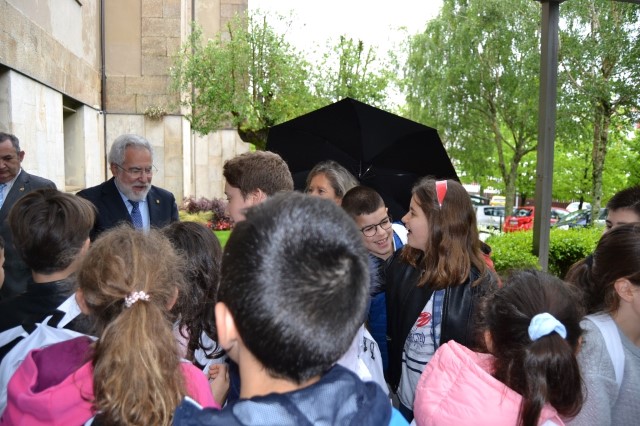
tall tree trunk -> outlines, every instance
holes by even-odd
[[[603,190],[602,185],[602,180],[606,154],[607,150],[608,135],[611,119],[611,110],[606,102],[601,102],[595,107],[594,128],[594,134],[592,154],[592,193],[593,197],[592,208],[592,217],[597,218],[600,210]]]

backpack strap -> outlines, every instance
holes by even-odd
[[[59,320],[51,324],[52,325],[58,328],[63,328],[82,313],[76,300],[75,293],[72,293],[56,310],[63,313],[63,315],[58,317],[54,314],[54,318]]]
[[[613,365],[618,389],[620,389],[623,379],[625,358],[624,351],[618,329],[616,324],[610,315],[601,313],[587,315],[586,318],[596,325],[600,332],[604,340],[605,344]]]

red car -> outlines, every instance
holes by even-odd
[[[510,232],[528,230],[533,229],[534,213],[534,206],[527,206],[525,207],[521,207],[514,209],[514,214],[506,218],[504,223],[503,230],[505,232]],[[568,213],[565,209],[553,208],[551,210],[551,223],[554,224]]]

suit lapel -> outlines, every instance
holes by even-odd
[[[154,187],[151,188],[146,198],[149,214],[149,222],[152,227],[162,219],[162,201],[158,195]]]
[[[114,178],[111,178],[104,186],[102,190],[102,196],[103,200],[101,208],[104,209],[106,218],[108,218],[108,224],[111,226],[123,221],[131,222],[131,218],[119,192],[114,182]]]
[[[31,176],[23,170],[22,170],[8,193],[0,210],[0,222],[4,221],[8,215],[11,208],[19,198],[20,198],[30,190],[29,177]]]

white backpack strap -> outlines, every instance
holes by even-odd
[[[74,293],[66,299],[57,309],[58,310],[64,312],[65,314],[61,320],[57,323],[57,328],[63,328],[74,319],[81,314],[80,308],[76,300],[75,293]]]
[[[592,314],[585,317],[587,318],[597,326],[604,340],[605,344],[613,365],[618,389],[621,387],[623,377],[625,357],[622,343],[617,326],[609,314]]]
[[[7,330],[0,332],[0,348],[8,344],[19,337],[26,337],[28,334],[26,330],[20,325]]]

